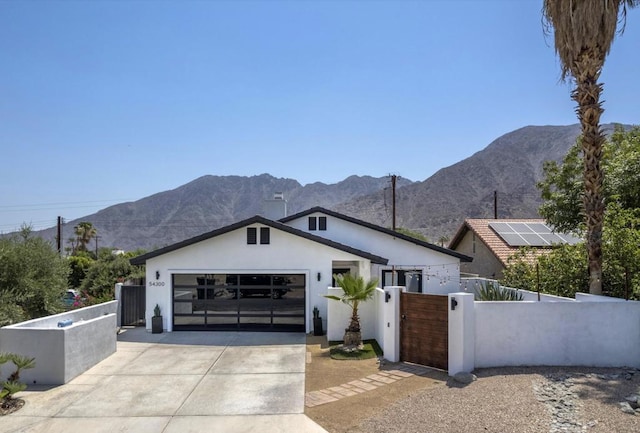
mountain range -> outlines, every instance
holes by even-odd
[[[388,227],[392,224],[392,194],[390,177],[351,176],[336,184],[312,183],[304,186],[294,179],[276,178],[266,173],[250,177],[205,175],[173,190],[161,192],[135,201],[110,206],[98,212],[66,223],[63,228],[63,241],[73,236],[73,227],[81,221],[89,221],[97,228],[101,245],[128,250],[140,248],[151,249],[171,244],[264,212],[264,200],[273,198],[275,193],[282,193],[287,203],[288,215],[316,206],[325,207],[370,222]],[[536,218],[541,200],[535,184],[543,177],[542,165],[547,160],[561,161],[580,133],[580,125],[565,126],[528,126],[503,135],[475,154],[453,165],[441,169],[424,181],[415,182],[399,177],[396,186],[396,225],[424,235],[432,242],[441,242],[452,237],[465,218],[493,218],[496,212],[499,218]],[[52,228],[35,233],[53,241],[56,229]],[[613,129],[613,124],[603,126],[609,134]]]

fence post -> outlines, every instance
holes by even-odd
[[[122,320],[122,289],[123,283],[116,283],[115,286],[115,298],[118,302],[116,316],[117,314],[117,322],[116,324],[119,329],[122,325],[121,326]]]
[[[385,359],[391,362],[396,362],[400,361],[400,294],[404,287],[402,286],[384,286],[383,329],[383,350]]]
[[[469,373],[473,371],[475,367],[475,322],[474,295],[470,293],[459,292],[449,294],[448,335],[448,374],[452,376],[458,373],[463,372]]]

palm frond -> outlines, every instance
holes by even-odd
[[[578,1],[556,0],[543,0],[543,20],[545,33],[554,35],[555,50],[562,63],[562,80],[570,76],[575,77],[576,72],[575,63],[581,54],[587,51],[594,53],[595,59],[602,67],[617,33],[618,24],[620,23],[620,32],[624,29],[627,7],[634,7],[640,4],[640,0],[582,0]]]

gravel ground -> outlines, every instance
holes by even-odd
[[[441,371],[426,368],[424,375],[415,376],[351,397],[344,398],[335,402],[305,409],[305,413],[331,433],[549,433],[640,433],[640,409],[634,410],[638,403],[633,403],[623,411],[622,403],[633,396],[640,399],[640,370],[630,369],[571,367],[520,367],[481,369],[474,372],[478,380],[466,385],[456,382]],[[305,375],[307,391],[319,390],[361,378],[380,370],[396,368],[394,364],[379,365],[375,360],[359,361],[336,361],[330,359],[325,338],[309,337],[307,341],[308,358]]]
[[[451,433],[470,432],[520,433],[557,432],[602,432],[613,433],[640,432],[640,413],[630,414],[623,412],[620,405],[629,396],[640,392],[640,373],[636,370],[569,368],[518,368],[483,369],[475,372],[479,379],[466,386],[450,380],[444,385],[429,388],[397,401],[375,416],[363,420],[353,432],[408,433],[418,432]]]

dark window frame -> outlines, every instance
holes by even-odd
[[[316,231],[317,229],[317,218],[312,216],[308,217],[308,230],[311,231]]]
[[[255,227],[247,227],[247,244],[250,245],[256,245],[257,243],[257,228]]]
[[[321,231],[326,231],[327,229],[327,218],[326,216],[322,216],[318,218],[318,229]]]
[[[266,245],[270,244],[270,228],[268,227],[261,227],[260,230],[260,244],[262,245]]]

